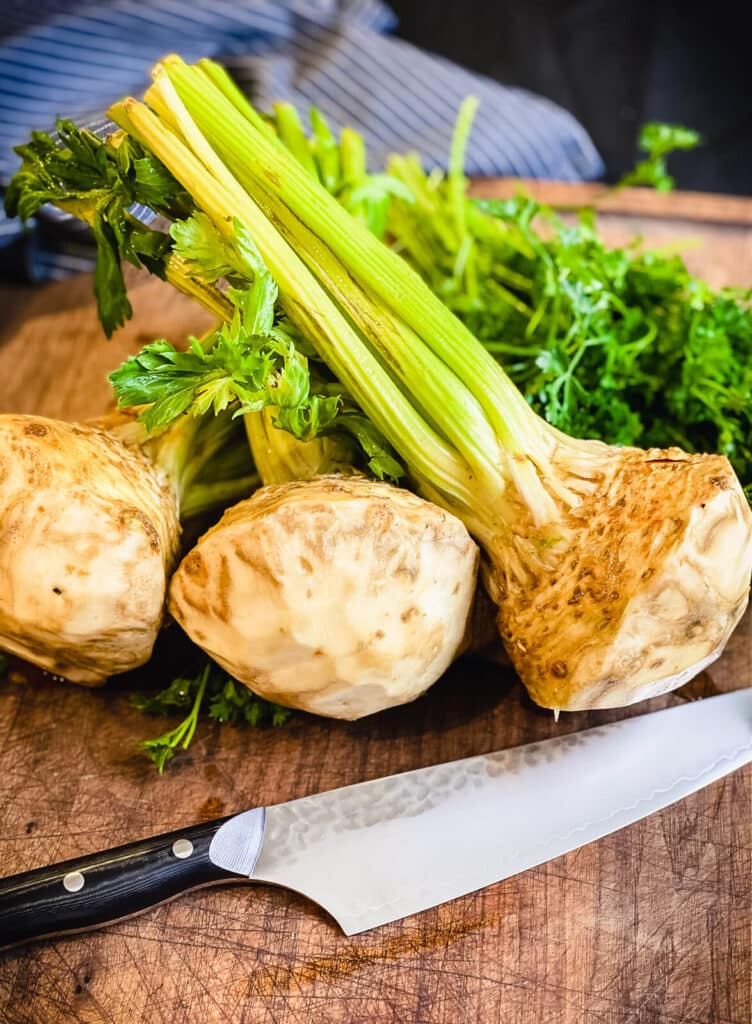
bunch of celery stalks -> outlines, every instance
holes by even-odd
[[[498,638],[534,701],[556,711],[625,705],[679,686],[718,656],[746,607],[752,566],[752,515],[727,458],[672,448],[645,450],[571,438],[538,417],[498,363],[398,251],[389,232],[389,208],[420,202],[400,176],[367,173],[363,139],[346,129],[338,142],[314,111],[310,139],[289,104],[263,117],[211,60],[191,66],[172,56],[156,66],[144,103],[128,98],[109,112],[122,130],[105,142],[69,135],[66,188],[44,167],[63,150],[30,151],[8,198],[26,217],[50,198],[92,223],[100,247],[96,296],[108,331],[128,314],[117,256],[144,264],[217,315],[219,326],[181,353],[165,342],[152,343],[111,375],[121,411],[96,423],[67,424],[32,416],[0,415],[0,646],[72,681],[92,684],[147,662],[167,609],[191,639],[242,684],[275,703],[333,717],[354,719],[417,698],[471,645]],[[486,233],[504,229],[466,202],[466,180],[455,170],[443,192],[452,216],[481,218]],[[181,521],[211,507],[224,514],[181,559]],[[151,206],[162,218],[150,227],[134,222],[125,208],[132,200]],[[461,161],[472,112],[465,110],[452,157]]]

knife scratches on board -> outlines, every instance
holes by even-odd
[[[331,983],[351,976],[371,965],[398,961],[430,952],[437,948],[453,944],[476,932],[497,926],[501,914],[484,914],[458,920],[450,915],[444,923],[440,915],[436,924],[422,925],[419,921],[410,931],[391,937],[387,937],[372,945],[349,945],[334,954],[265,966],[249,976],[245,993],[246,998],[282,995],[319,982]]]

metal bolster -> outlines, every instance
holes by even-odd
[[[262,807],[249,810],[236,815],[222,825],[212,839],[209,849],[209,857],[213,864],[235,874],[250,877],[252,873],[262,847],[265,827],[265,809]]]

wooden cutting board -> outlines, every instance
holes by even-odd
[[[746,769],[638,824],[538,868],[421,915],[353,938],[345,938],[322,910],[289,892],[266,887],[232,887],[199,892],[97,933],[42,943],[0,955],[0,1020],[5,1024],[220,1024],[325,1024],[466,1024],[750,1024],[751,1009],[752,770]],[[259,804],[282,801],[336,786],[578,730],[636,712],[632,711],[565,714],[559,722],[532,705],[509,672],[467,659],[416,704],[349,725],[300,715],[280,731],[203,726],[189,754],[171,763],[162,779],[133,748],[134,741],[170,724],[139,715],[119,688],[92,691],[51,682],[0,683],[0,873],[12,873]],[[97,414],[109,404],[105,374],[129,352],[157,335],[177,339],[203,328],[206,318],[160,282],[134,277],[134,321],[109,345],[100,335],[86,277],[35,290],[0,290],[0,409],[74,418]],[[613,200],[602,226],[614,240],[639,232],[660,243],[678,238],[702,240],[687,260],[716,284],[752,282],[752,202],[718,197],[649,197],[641,192]],[[685,691],[641,705],[639,713],[751,683],[749,617],[720,661]],[[547,187],[553,201],[568,203],[583,193]],[[496,195],[511,187],[503,181],[490,187]]]

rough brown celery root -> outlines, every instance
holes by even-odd
[[[563,542],[546,549],[544,535],[523,508],[495,544],[491,589],[499,605],[499,627],[509,655],[535,701],[544,706],[569,710],[618,706],[645,699],[683,684],[719,655],[747,605],[752,557],[752,517],[742,489],[727,459],[717,455],[689,455],[678,449],[659,450],[619,449],[593,442],[587,477],[567,462],[567,449],[553,456],[552,465],[570,485],[581,485],[580,501],[562,507]]]
[[[501,634],[518,671],[536,701],[547,707],[570,709],[628,704],[678,685],[718,656],[746,605],[752,564],[751,514],[730,464],[720,456],[689,456],[677,450],[644,452],[566,438],[535,416],[498,365],[416,274],[335,202],[264,129],[259,115],[226,84],[218,89],[211,76],[172,57],[158,67],[147,99],[158,108],[159,118],[131,100],[112,111],[125,129],[135,126],[143,141],[170,169],[222,232],[235,215],[251,233],[279,287],[283,306],[406,463],[420,492],[461,517],[487,551]]]
[[[0,426],[0,647],[71,681],[92,685],[148,661],[162,618],[167,580],[177,557],[180,531],[176,493],[139,449],[124,446],[116,437],[96,427],[66,423],[34,416],[1,415]]]

